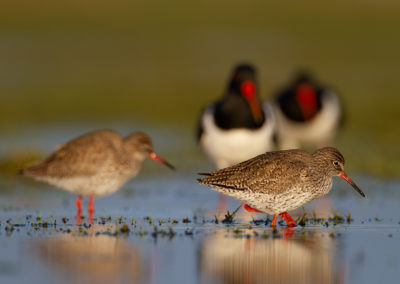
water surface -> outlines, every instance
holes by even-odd
[[[140,175],[115,194],[95,200],[95,215],[91,225],[86,217],[76,222],[74,196],[60,190],[10,174],[4,174],[1,178],[0,203],[0,282],[5,283],[116,283],[326,283],[372,283],[392,281],[400,277],[399,241],[400,237],[399,180],[387,180],[374,178],[366,174],[348,173],[366,193],[367,199],[362,198],[342,180],[335,179],[333,189],[329,195],[292,213],[296,219],[306,214],[305,226],[289,229],[281,222],[275,232],[267,225],[271,217],[264,214],[249,213],[239,210],[230,224],[223,224],[224,216],[216,213],[218,194],[198,184],[196,172],[211,169],[208,163],[197,150],[189,135],[184,130],[165,130],[153,128],[150,132],[154,138],[156,150],[178,168],[177,172],[147,160]],[[3,157],[7,151],[7,144],[13,139],[15,149],[22,149],[27,145],[33,146],[44,154],[76,133],[86,131],[90,127],[49,128],[39,131],[32,129],[12,138],[7,136],[0,145]],[[228,197],[227,209],[231,212],[241,204]],[[129,126],[109,125],[125,133],[129,133]],[[173,143],[169,142],[171,134],[176,138]]]

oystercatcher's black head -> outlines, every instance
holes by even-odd
[[[229,83],[228,90],[229,95],[240,95],[246,101],[250,108],[251,114],[253,118],[255,123],[261,123],[264,119],[263,113],[258,97],[256,78],[256,70],[252,65],[248,64],[240,64],[235,67],[233,72],[232,77]]]
[[[295,77],[290,86],[278,95],[277,100],[283,113],[291,120],[298,122],[305,122],[311,120],[321,110],[322,106],[321,98],[322,94],[322,90],[313,80],[309,72],[300,71]]]
[[[236,93],[244,93],[242,92],[248,93],[252,92],[256,93],[256,71],[254,67],[252,65],[248,64],[240,64],[235,67],[232,75],[231,80],[229,83],[228,89]],[[254,89],[252,91],[250,87],[246,87],[248,88],[242,86],[244,82],[248,82],[252,83],[252,86],[250,86]]]
[[[293,84],[294,86],[298,86],[300,84],[313,84],[312,79],[312,77],[310,73],[306,71],[302,70],[298,72],[294,79]]]
[[[300,72],[296,80],[295,79],[295,84],[293,88],[294,94],[298,103],[300,107],[303,119],[307,121],[313,118],[317,114],[321,107],[317,97],[317,91],[318,91],[316,86],[313,82],[309,74],[305,72]]]

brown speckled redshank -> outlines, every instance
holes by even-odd
[[[276,226],[276,219],[278,214],[291,226],[296,226],[296,224],[287,212],[325,195],[329,192],[332,186],[332,177],[339,176],[346,180],[360,194],[365,197],[364,193],[357,186],[344,172],[344,159],[341,153],[333,147],[326,147],[317,150],[311,154],[302,150],[295,149],[291,150],[268,152],[236,165],[213,172],[200,174],[206,176],[198,180],[201,184],[209,186],[215,190],[238,199],[246,203],[245,207],[248,211],[263,212],[274,215],[271,226]]]
[[[94,210],[93,199],[95,197],[107,195],[115,192],[131,178],[137,175],[145,158],[149,158],[162,163],[174,170],[174,167],[159,156],[154,153],[151,139],[147,134],[140,132],[135,132],[124,138],[118,133],[112,130],[104,129],[85,134],[58,147],[54,152],[44,159],[21,170],[22,174],[33,178],[39,181],[45,182],[78,195],[76,202],[79,217],[81,213],[81,208],[82,196],[90,196],[88,208],[89,214],[92,215]]]

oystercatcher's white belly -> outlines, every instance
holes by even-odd
[[[297,122],[289,120],[282,112],[277,104],[274,107],[277,124],[277,132],[280,142],[280,147],[282,150],[299,148],[303,144],[312,144],[318,147],[329,145],[336,135],[338,126],[341,116],[341,108],[340,103],[336,95],[329,92],[324,95],[322,102],[322,107],[320,111],[312,120],[305,122]]]
[[[202,117],[203,134],[200,140],[201,147],[213,162],[218,169],[224,168],[241,162],[263,153],[272,150],[274,146],[273,137],[275,129],[275,120],[273,115],[272,108],[266,104],[263,107],[266,118],[264,125],[260,129],[253,130],[242,128],[228,130],[224,130],[217,127],[214,120],[214,105],[207,107]]]

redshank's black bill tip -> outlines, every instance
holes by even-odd
[[[165,160],[161,157],[156,154],[157,153],[151,152],[149,155],[149,157],[153,160],[161,163],[173,170],[176,170],[176,168],[171,164]]]
[[[351,177],[348,177],[346,173],[342,171],[339,176],[348,182],[359,194],[365,198],[366,198],[365,194],[363,192],[350,178]]]

